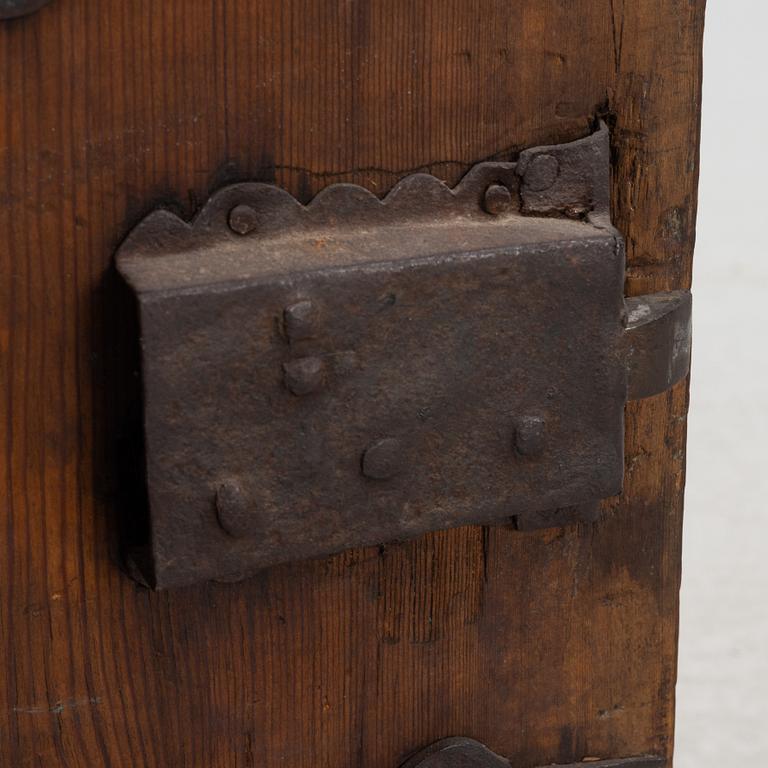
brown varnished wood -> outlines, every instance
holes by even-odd
[[[279,567],[241,584],[213,584],[155,595],[134,584],[115,566],[115,530],[126,488],[119,483],[121,425],[136,393],[124,347],[131,330],[111,264],[113,250],[130,227],[157,204],[175,205],[187,217],[221,184],[244,179],[272,180],[305,199],[333,181],[352,181],[382,193],[404,174],[423,168],[453,183],[477,160],[511,157],[522,147],[584,136],[595,113],[604,114],[614,129],[614,217],[628,239],[628,293],[688,287],[694,235],[703,0],[335,0],[100,0],[56,0],[35,16],[0,24],[0,406],[2,418],[0,590],[0,766],[251,767],[393,768],[408,754],[439,738],[462,733],[525,766],[650,752],[671,755],[672,740],[687,386],[628,407],[626,489],[595,526],[522,534],[501,527],[440,532],[415,542],[349,552],[327,560]]]

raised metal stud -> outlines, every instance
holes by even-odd
[[[362,460],[362,470],[364,475],[370,479],[383,480],[390,479],[400,472],[402,468],[403,458],[402,448],[399,440],[395,438],[383,438],[373,443],[365,450]]]
[[[534,457],[539,455],[543,452],[545,445],[545,424],[544,419],[538,416],[525,416],[520,419],[516,426],[514,437],[514,447],[517,453],[523,456],[530,457]]]
[[[314,335],[314,322],[316,313],[314,306],[311,301],[305,300],[288,306],[284,311],[284,321],[285,331],[289,341],[293,342],[310,338]]]
[[[248,498],[239,481],[233,478],[227,478],[220,483],[216,490],[215,503],[218,520],[222,528],[230,535],[236,538],[241,538],[249,535],[252,531],[253,524],[252,511],[249,507]]]
[[[543,191],[551,187],[554,183],[559,173],[559,161],[553,155],[545,154],[540,154],[532,159],[525,171],[524,178],[524,182],[527,188],[531,191],[538,192]]]
[[[311,393],[319,389],[323,385],[325,367],[322,358],[312,356],[289,361],[283,365],[284,377],[284,382],[287,388],[294,394],[299,396]]]
[[[483,206],[486,212],[493,215],[498,215],[507,211],[512,207],[513,199],[510,191],[506,186],[499,184],[493,184],[487,188],[484,195]]]
[[[243,236],[253,232],[258,226],[258,214],[250,205],[241,204],[232,209],[229,215],[228,223],[233,232]]]

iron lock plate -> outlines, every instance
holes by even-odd
[[[275,563],[329,554],[353,546],[376,545],[462,524],[536,520],[540,512],[584,505],[621,492],[623,472],[623,413],[628,391],[623,242],[608,220],[608,133],[605,127],[580,142],[525,151],[516,163],[493,162],[476,165],[454,190],[424,173],[405,178],[383,201],[356,185],[335,185],[304,207],[277,186],[244,183],[217,192],[190,225],[164,210],[150,215],[129,237],[118,253],[118,267],[135,294],[140,315],[146,464],[152,539],[140,564],[146,582],[164,588],[210,578],[236,579]],[[642,350],[633,363],[642,370]]]

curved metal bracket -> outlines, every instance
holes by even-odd
[[[521,530],[595,519],[600,499],[620,493],[623,475],[623,411],[628,396],[645,396],[671,384],[686,372],[685,300],[624,301],[624,247],[608,213],[609,149],[605,126],[591,136],[569,144],[525,150],[517,162],[481,162],[453,189],[426,173],[406,177],[382,200],[356,185],[329,186],[306,207],[275,185],[241,184],[218,191],[190,224],[163,210],[152,214],[134,230],[118,252],[118,267],[135,294],[141,324],[148,487],[152,534],[140,566],[148,583],[168,587],[206,578],[238,578],[275,563],[416,536],[427,531],[471,523],[514,522]]]
[[[511,768],[508,760],[494,753],[480,742],[466,737],[455,737],[441,740],[420,751],[405,762],[400,768]]]
[[[43,7],[51,2],[51,0],[0,0],[0,20],[5,20],[17,18],[35,13]]]
[[[692,298],[689,291],[670,291],[626,299],[628,318],[626,331],[628,344],[627,356],[628,374],[628,395],[630,399],[642,399],[664,392],[686,376],[690,368],[692,330],[691,326]]]
[[[423,750],[405,762],[400,768],[513,768],[508,760],[494,753],[481,743],[472,739],[460,737],[442,740]],[[627,758],[606,760],[591,758],[586,762],[573,763],[568,765],[551,766],[548,768],[584,768],[585,764],[593,768],[662,768],[665,764],[664,758],[644,756]]]

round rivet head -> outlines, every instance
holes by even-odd
[[[581,205],[570,205],[565,208],[565,213],[567,217],[574,219],[580,219],[584,217],[589,211],[588,207]]]
[[[511,192],[506,186],[499,184],[493,184],[486,189],[483,202],[483,206],[486,212],[492,215],[499,215],[509,210],[512,206],[513,201]]]
[[[370,479],[383,480],[392,478],[402,470],[403,460],[403,454],[400,441],[394,438],[384,438],[373,443],[365,450],[362,460],[362,470],[364,475]]]
[[[525,186],[531,191],[536,192],[544,191],[550,188],[554,183],[559,173],[559,163],[556,157],[546,154],[541,154],[532,159],[525,170],[524,177]]]
[[[233,232],[243,236],[253,232],[258,227],[258,216],[256,211],[249,205],[241,204],[231,210],[229,216],[229,225]]]
[[[516,426],[514,437],[514,447],[517,453],[526,457],[535,457],[540,455],[543,451],[545,447],[545,423],[543,418],[536,416],[527,416],[520,419]]]
[[[248,498],[239,481],[233,478],[229,478],[222,481],[216,489],[215,503],[218,520],[222,528],[230,535],[236,538],[242,538],[253,532],[253,510],[249,503]]]
[[[287,388],[295,395],[299,396],[309,394],[320,389],[324,380],[324,364],[321,358],[312,356],[293,360],[283,365],[284,381]]]

